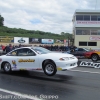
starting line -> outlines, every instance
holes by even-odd
[[[87,73],[96,74],[100,74],[100,72],[94,72],[88,71],[76,70],[69,70],[72,71],[80,72]]]

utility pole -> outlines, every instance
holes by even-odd
[[[68,47],[69,45],[69,40],[70,40],[68,35]]]

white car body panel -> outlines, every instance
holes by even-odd
[[[39,56],[40,68],[42,68],[42,66],[41,66],[43,61],[48,58],[48,59],[52,59],[55,63],[58,68],[66,69],[70,69],[76,67],[77,67],[78,58],[77,60],[76,56],[74,60],[64,61],[60,61],[59,59],[63,57],[71,57],[74,56],[70,54],[56,53],[50,53],[48,54],[43,54]],[[76,65],[71,67],[70,64],[73,64],[71,63],[76,63]],[[66,65],[67,63],[67,67]],[[68,56],[66,56],[66,55],[67,55]],[[68,65],[68,64],[69,64],[70,65]]]
[[[28,48],[30,49],[36,53],[36,55],[37,56],[12,56],[4,55],[0,56],[0,70],[1,68],[1,64],[6,61],[7,62],[9,62],[11,66],[11,69],[14,70],[26,69],[27,70],[38,69],[42,69],[42,65],[43,61],[48,59],[52,60],[55,64],[58,70],[64,70],[73,68],[77,67],[77,65],[78,59],[74,56],[70,54],[58,53],[53,52],[45,54],[39,54],[37,53],[33,50],[30,48],[32,47],[21,47],[24,48]],[[59,60],[59,59],[64,57],[74,57],[74,59],[67,60],[63,61]],[[21,61],[22,58],[23,61]],[[18,49],[20,49],[19,47]],[[19,61],[20,60],[20,63]]]
[[[16,57],[17,56],[8,56],[4,55],[6,56],[1,56],[2,60],[2,62],[1,63],[5,61],[9,62],[11,66],[12,70],[25,69],[29,70],[34,69],[40,68],[39,67],[40,65],[39,64],[38,56],[23,56],[25,57],[20,56]],[[20,59],[24,59],[24,60],[28,59],[32,59],[36,61],[32,62],[19,62]],[[1,70],[1,66],[0,68]],[[15,64],[14,65],[14,63],[15,63]],[[38,66],[38,67],[37,67],[37,66]]]

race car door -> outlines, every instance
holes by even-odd
[[[39,62],[38,57],[35,53],[35,52],[28,48],[23,48],[18,50],[18,55],[17,53],[18,57],[18,60],[17,58],[18,62],[18,66],[22,69],[25,69],[23,68],[28,69],[35,69],[39,68]]]
[[[35,53],[34,51],[33,51],[29,48],[20,48],[18,49],[13,51],[8,54],[8,56],[10,56],[9,60],[10,58],[11,60],[10,59],[11,63],[10,61],[12,68],[21,69],[35,69],[39,68],[39,64],[38,57]]]

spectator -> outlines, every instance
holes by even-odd
[[[6,53],[10,52],[10,47],[7,45],[5,48]]]

